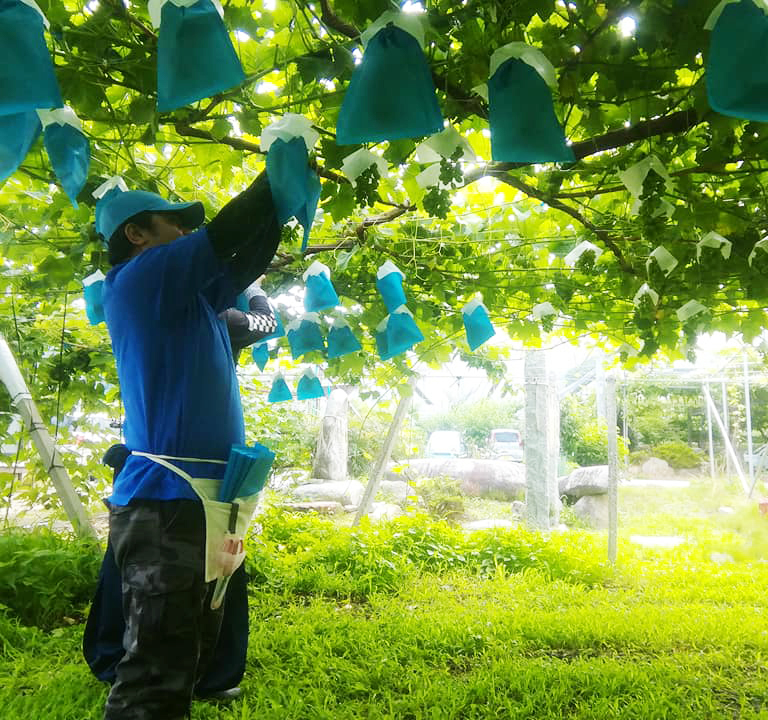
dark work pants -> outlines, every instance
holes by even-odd
[[[97,586],[83,634],[83,655],[93,674],[100,680],[111,683],[115,681],[115,668],[124,655],[123,638],[125,627],[122,605],[122,583],[111,542],[108,542],[100,570]],[[244,563],[233,573],[227,588],[220,632],[213,657],[206,667],[195,689],[196,694],[204,695],[236,687],[244,677],[248,642],[248,579]]]
[[[209,606],[213,583],[206,583],[204,574],[205,522],[201,503],[190,500],[145,501],[125,506],[113,506],[110,511],[110,538],[122,579],[122,601],[126,627],[123,642],[125,654],[116,667],[116,678],[109,695],[105,710],[105,720],[175,720],[188,716],[193,690],[202,669],[212,657],[220,626],[222,610],[212,611]]]

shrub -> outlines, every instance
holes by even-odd
[[[90,541],[60,537],[48,529],[34,531],[10,530],[0,535],[0,605],[5,605],[22,623],[48,629],[66,622],[65,618],[71,617],[74,609],[83,609],[90,600],[95,589],[102,554],[99,546]]]
[[[460,480],[442,476],[420,480],[418,487],[418,491],[431,517],[435,519],[455,522],[461,519],[465,512],[465,501],[460,488]]]
[[[660,443],[653,448],[653,455],[664,460],[674,469],[681,469],[698,468],[702,461],[701,453],[680,441],[674,440]]]

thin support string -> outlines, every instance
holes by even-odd
[[[10,483],[6,505],[3,525],[6,530],[9,526],[9,518],[10,508],[15,487],[15,483],[17,475],[20,456],[25,429],[22,424],[12,471],[12,478]],[[11,303],[17,346],[17,351],[20,356],[21,350],[21,340],[15,303],[15,295],[11,295]],[[12,398],[12,408],[14,402]]]
[[[60,408],[62,381],[62,374],[63,352],[65,336],[68,301],[68,294],[65,290],[64,305],[64,309],[62,323],[61,337],[59,359],[59,364],[60,368],[57,390],[56,413],[56,423],[54,437],[54,443],[57,442],[58,438],[60,422]]]
[[[8,529],[9,525],[9,515],[18,471],[21,449],[23,445],[24,429],[22,426],[17,445],[16,453],[14,463],[12,469],[12,477],[7,498],[3,525],[4,529]]]

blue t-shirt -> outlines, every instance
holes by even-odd
[[[226,266],[216,257],[204,228],[169,244],[150,248],[125,263],[113,267],[104,281],[103,304],[119,375],[125,414],[124,437],[128,449],[176,457],[227,460],[232,443],[244,443],[244,426],[239,391],[227,330],[218,313],[235,304],[235,296]],[[134,499],[157,499],[198,498],[188,483],[172,471],[144,457],[131,455],[116,479],[110,502],[124,506]],[[210,463],[175,463],[193,477],[222,478],[224,466]]]

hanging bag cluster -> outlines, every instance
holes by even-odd
[[[62,101],[51,58],[45,41],[44,32],[49,23],[34,0],[0,0],[0,184],[12,175],[23,161],[41,131],[41,125],[35,110],[61,107]]]

